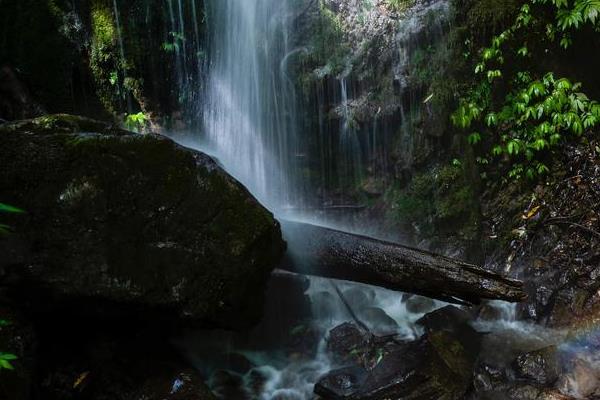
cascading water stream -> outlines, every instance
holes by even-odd
[[[302,152],[298,147],[296,131],[296,110],[294,85],[287,71],[289,59],[301,51],[290,47],[290,32],[293,2],[289,0],[221,0],[209,2],[207,12],[210,28],[210,59],[207,98],[204,109],[204,126],[207,150],[215,154],[230,172],[245,184],[257,198],[275,212],[298,199],[294,171],[296,163]]]

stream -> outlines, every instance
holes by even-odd
[[[319,379],[333,369],[345,366],[332,359],[328,346],[331,330],[345,323],[354,323],[354,318],[332,285],[337,286],[358,318],[376,335],[391,336],[399,342],[411,342],[423,335],[423,329],[415,322],[427,313],[445,307],[445,303],[365,285],[319,278],[307,278],[279,271],[273,275],[263,321],[250,332],[190,331],[176,340],[178,346],[207,379],[212,390],[222,399],[301,400],[315,399],[314,388]],[[492,302],[488,311],[493,318],[486,317],[475,320],[471,325],[480,332],[486,332],[480,355],[482,361],[491,365],[509,367],[513,359],[521,353],[560,343],[563,337],[561,332],[542,329],[538,326],[515,320],[515,306],[504,302]]]

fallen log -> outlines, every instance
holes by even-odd
[[[526,299],[522,282],[511,279],[471,264],[433,253],[372,238],[299,222],[281,221],[283,231],[289,246],[287,254],[279,268],[288,271],[308,275],[358,282],[421,295],[453,303],[464,304],[478,304],[484,299],[518,302]]]

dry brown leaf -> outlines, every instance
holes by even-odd
[[[80,374],[74,383],[73,386],[74,389],[81,385],[86,379],[88,377],[89,373],[89,371],[87,371]]]
[[[541,206],[536,206],[524,214],[522,215],[522,219],[527,220],[528,220],[535,216],[538,212]]]

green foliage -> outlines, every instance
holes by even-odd
[[[24,213],[24,211],[18,208],[2,203],[0,203],[0,212],[17,213]]]
[[[117,46],[117,31],[110,6],[97,1],[92,4],[90,12],[90,20],[92,29],[92,33],[90,47],[90,66],[97,88],[97,93],[105,109],[114,114],[117,114],[117,105],[121,96],[121,78],[119,73],[123,68],[123,62],[118,55]]]
[[[111,71],[110,74],[109,81],[112,86],[114,86],[118,85],[119,81],[119,76],[118,71]]]
[[[350,53],[350,49],[345,40],[342,22],[337,15],[321,3],[318,17],[315,19],[311,41],[307,55],[307,61],[318,66],[321,75],[336,75],[343,71],[345,67]]]
[[[18,208],[2,203],[0,203],[0,212],[9,213],[24,213],[24,211]],[[9,233],[10,231],[10,226],[0,223],[0,234],[4,235]]]
[[[177,53],[181,50],[184,45],[185,37],[182,33],[178,32],[169,32],[170,40],[162,44],[162,49],[166,52],[172,52]]]
[[[91,15],[94,41],[100,46],[110,46],[114,43],[116,36],[115,28],[111,11],[108,7],[95,4],[91,11]]]
[[[144,132],[148,126],[149,120],[148,116],[142,112],[134,114],[128,114],[125,116],[124,123],[125,128],[132,131],[140,133]]]
[[[588,23],[594,26],[597,32],[600,27],[597,22],[600,22],[600,0],[532,0],[534,4],[550,5],[554,8],[555,14],[554,24],[548,25],[546,33],[548,38],[553,41],[559,40],[562,47],[566,48],[570,46],[572,42],[571,33],[579,28],[583,25]],[[526,14],[530,11],[528,10],[522,10],[521,14]]]
[[[12,361],[16,360],[18,357],[13,354],[0,352],[0,370],[4,369],[9,370],[14,370],[14,368],[11,362]]]
[[[404,11],[405,10],[413,4],[414,4],[414,0],[386,0],[386,3],[391,10],[398,12]]]
[[[524,177],[534,179],[549,172],[548,161],[557,147],[567,139],[581,136],[600,122],[600,104],[589,99],[581,90],[581,84],[572,82],[566,78],[556,78],[552,72],[538,73],[528,67],[528,62],[533,55],[528,42],[532,37],[531,32],[544,31],[535,40],[547,43],[543,47],[556,43],[559,47],[566,48],[571,44],[571,33],[586,23],[591,23],[597,32],[599,27],[600,0],[529,0],[521,8],[512,26],[493,38],[490,46],[481,50],[479,60],[473,69],[478,82],[462,100],[451,118],[454,125],[462,129],[478,129],[468,135],[468,143],[479,146],[494,160],[508,160],[510,165],[508,176],[517,179]],[[494,101],[494,92],[506,92],[502,101]],[[509,70],[505,57],[511,57],[511,66],[523,67],[514,71]],[[479,157],[484,165],[489,159]],[[546,8],[533,11],[533,7]]]

